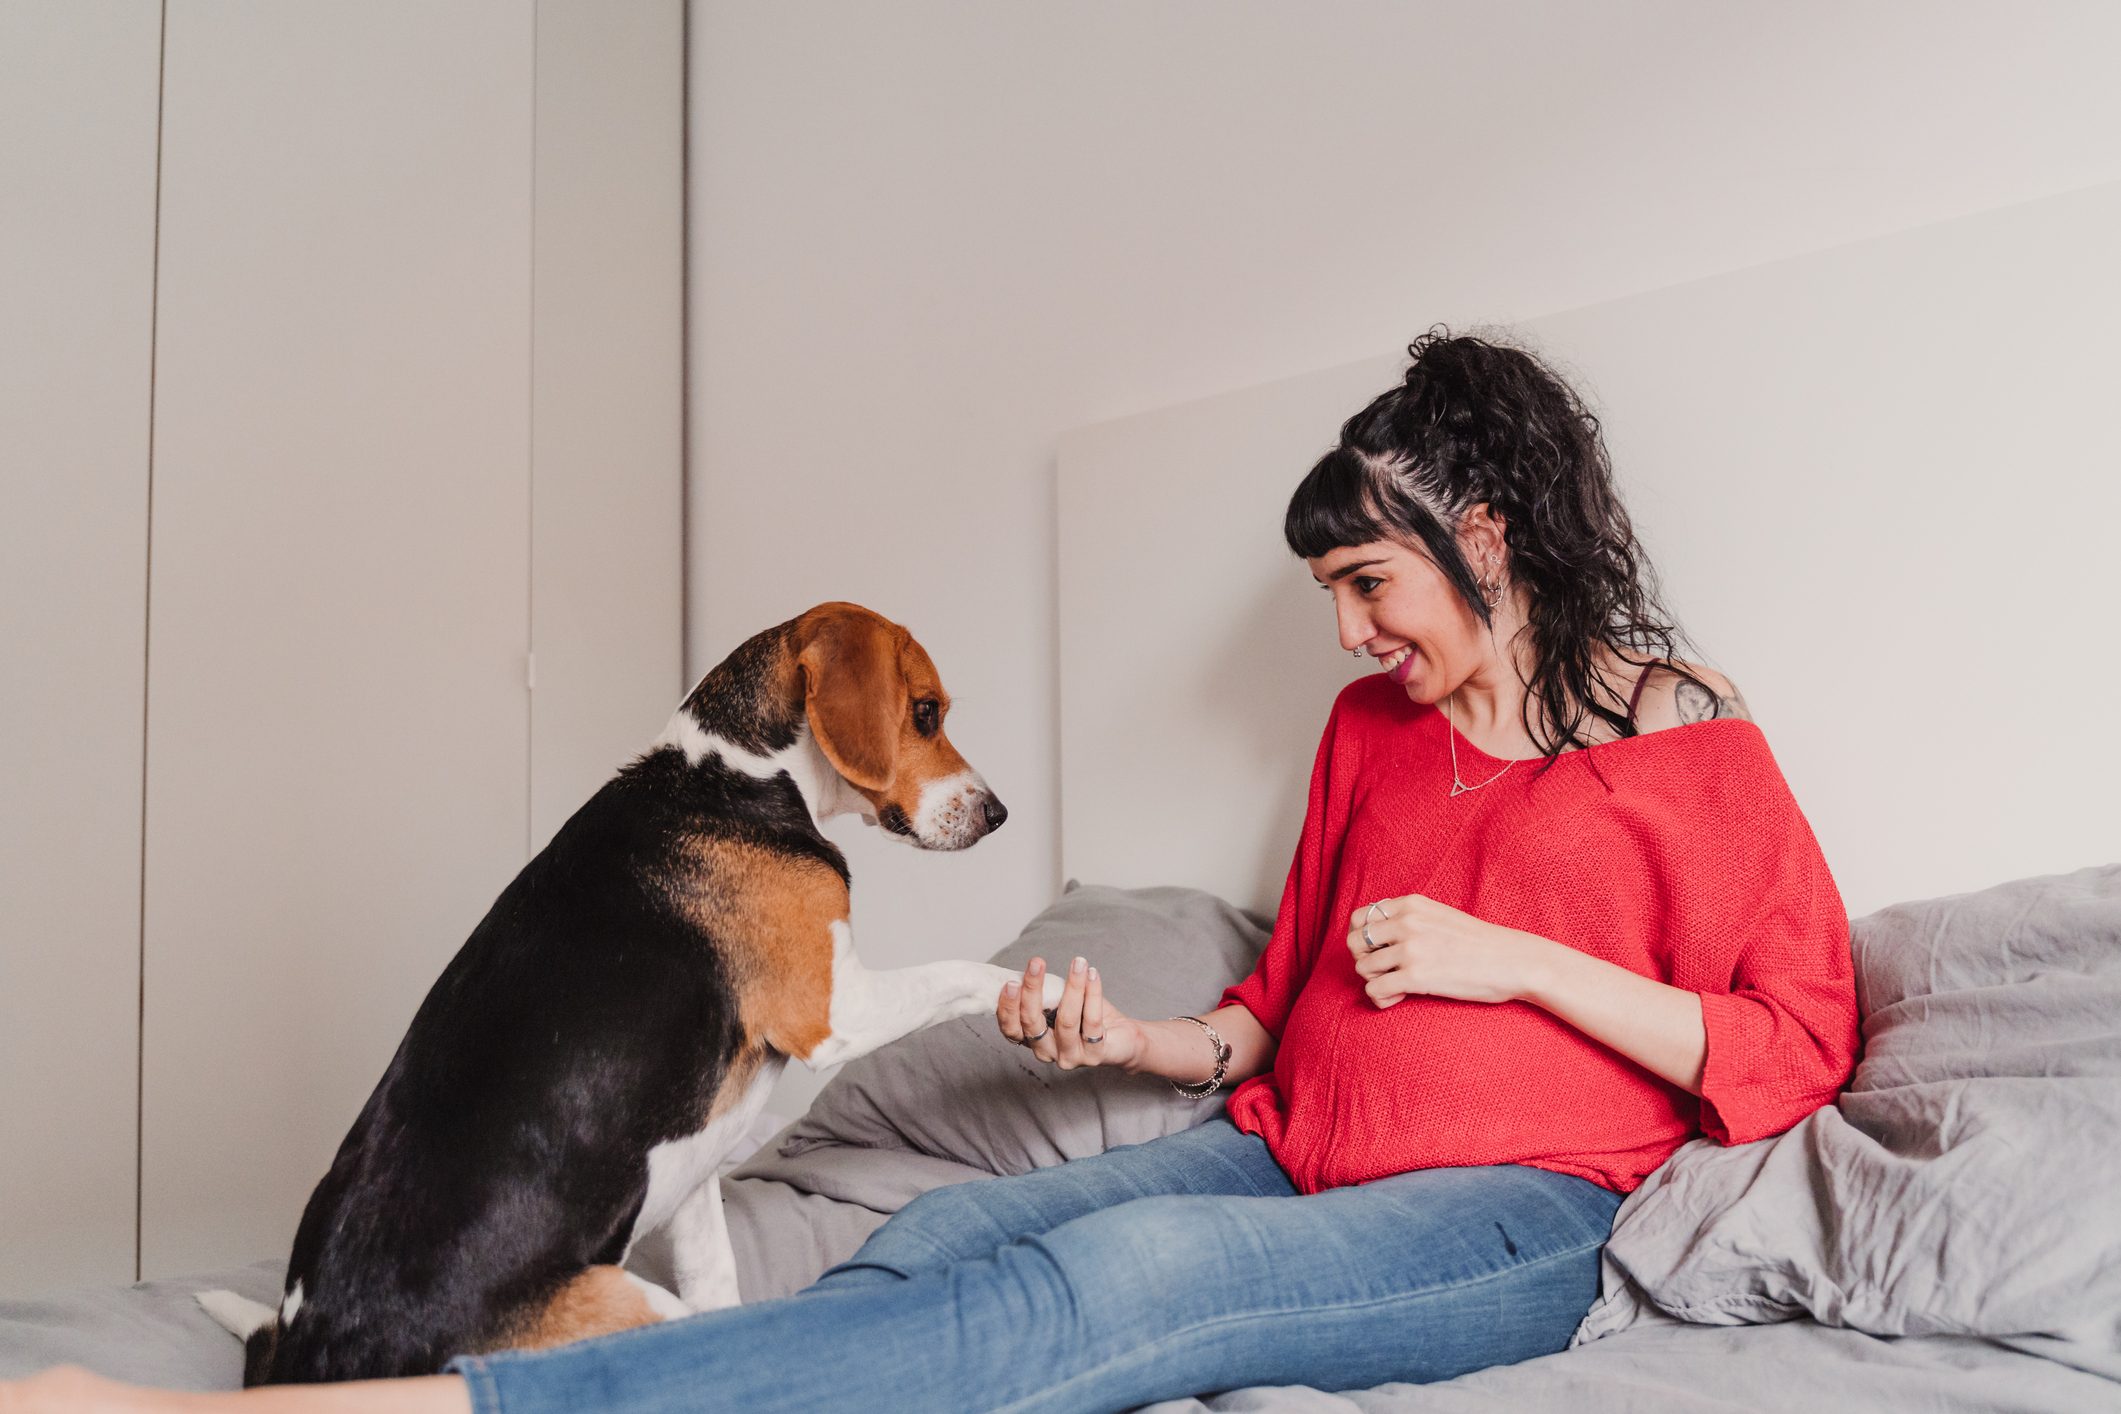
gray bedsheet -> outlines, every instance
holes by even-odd
[[[1967,1414],[2110,1414],[2121,1407],[2121,1384],[2062,1364],[1973,1337],[1942,1337],[1890,1340],[1803,1320],[1770,1325],[1734,1327],[1667,1326],[1631,1330],[1576,1349],[1427,1386],[1393,1385],[1335,1394],[1300,1388],[1256,1388],[1147,1406],[1155,1414],[1200,1410],[1319,1414],[1521,1414],[1525,1411],[1565,1411],[1569,1414]]]
[[[2121,1410],[2121,1368],[2109,1368],[2105,1378],[1994,1342],[1959,1336],[1892,1340],[1797,1321],[1753,1327],[1650,1327],[1613,1336],[1575,1350],[1430,1386],[1393,1385],[1335,1394],[1299,1387],[1254,1388],[1146,1406],[1157,1414],[1206,1409],[1284,1414],[1497,1414],[1501,1411],[1551,1410],[1601,1414],[1826,1414],[1866,1410],[1928,1414],[2045,1413]],[[274,1259],[204,1276],[61,1294],[44,1300],[0,1303],[0,1379],[23,1375],[57,1364],[74,1363],[138,1383],[197,1390],[233,1388],[240,1381],[241,1347],[197,1308],[190,1293],[205,1286],[224,1287],[265,1303],[278,1297],[282,1261]]]
[[[1817,1155],[1816,1129],[1847,1123],[1885,1166],[1911,1172],[1928,1162],[1948,1195],[1953,1149],[2004,1123],[2014,1149],[2033,1144],[2053,1101],[2038,1099],[1972,1127],[1932,1088],[1940,1130],[1929,1142],[1878,1121],[1863,1088],[1789,1135],[1732,1151],[1693,1145],[1621,1209],[1603,1297],[1573,1350],[1431,1386],[1390,1385],[1336,1393],[1296,1387],[1237,1390],[1152,1406],[1153,1410],[1396,1411],[1793,1411],[2121,1411],[2121,1356],[2095,1336],[2114,1317],[2096,1283],[2081,1292],[2077,1321],[2026,1321],[2053,1293],[2039,1282],[2007,1286],[2011,1301],[1964,1300],[1953,1311],[2012,1310],[2016,1324],[2064,1330],[1956,1333],[1978,1313],[1943,1333],[1883,1334],[1819,1323],[1870,1308],[1845,1300],[1824,1311],[1799,1298],[1824,1289],[1794,1274],[1862,1257],[1831,1243],[1832,1208],[1806,1207],[1788,1187],[1820,1183],[1817,1166],[1769,1159],[1777,1145]],[[1184,1128],[1219,1111],[1219,1100],[1185,1101],[1160,1083],[1100,1071],[1063,1075],[999,1041],[983,1019],[943,1024],[845,1067],[803,1118],[781,1130],[724,1180],[745,1299],[794,1291],[852,1252],[888,1214],[926,1188],[1025,1170]],[[1993,1040],[1996,1016],[2026,1001],[2001,995],[2026,984],[2076,996],[2110,972],[2121,930],[2100,933],[2121,906],[2121,865],[1888,910],[1855,925],[1871,1073],[1888,1092],[1906,1077],[1883,1066],[1923,1065],[1922,1018],[1964,1016],[1970,989],[1988,1020],[1960,1033],[1959,1074],[1906,1082],[1917,1087],[1999,1080],[2039,1097],[2039,1082],[2103,1063],[2097,1009],[2072,1036],[2075,1060],[2043,1062]],[[1195,891],[1074,887],[995,960],[1091,955],[1116,1001],[1143,1016],[1201,1008],[1249,969],[1264,935],[1259,922]],[[235,1383],[239,1350],[188,1299],[200,1284],[225,1285],[265,1301],[277,1294],[277,1260],[228,1274],[0,1306],[0,1377],[70,1360],[135,1380],[204,1389]],[[2080,1201],[2069,1183],[2014,1194],[1986,1183],[1967,1190],[1972,1212],[1925,1207],[1923,1248],[1906,1248],[1886,1270],[1928,1275],[1882,1285],[1910,1307],[1996,1275],[1959,1264],[1991,1229],[2026,1217],[2013,1204]],[[1775,1299],[1722,1312],[1740,1325],[1683,1322],[1661,1306],[1698,1275],[1674,1233],[1702,1233],[1694,1248],[1734,1289]],[[2115,1271],[2110,1214],[2075,1211],[2077,1247],[2042,1259],[2055,1274]],[[1760,1203],[1750,1227],[1716,1226],[1732,1204]],[[1997,954],[2012,959],[2001,982],[1963,969]],[[2091,1149],[2113,1170],[2121,1150],[2094,1134]],[[646,1245],[635,1265],[659,1276],[660,1251]],[[1734,1189],[1720,1182],[1725,1164],[1747,1176]],[[2043,1022],[2028,1023],[2035,1053]]]

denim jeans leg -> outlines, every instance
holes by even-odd
[[[1424,1170],[1290,1200],[1155,1198],[1132,1202],[1002,1250],[1001,1262],[1042,1246],[1080,1314],[1081,1343],[1055,1352],[1060,1375],[1008,1402],[980,1406],[1016,1414],[1105,1409],[1249,1385],[1306,1385],[1330,1391],[1364,1389],[1388,1382],[1426,1383],[1562,1350],[1599,1291],[1599,1256],[1622,1196],[1575,1177],[1519,1166]]]
[[[760,1410],[989,1410],[1020,1414],[1078,1414],[1249,1385],[1302,1384],[1334,1391],[1440,1378],[1560,1349],[1598,1291],[1598,1257],[1620,1197],[1580,1179],[1517,1166],[1422,1171],[1310,1196],[1162,1194],[1124,1200],[939,1269],[716,1312],[546,1351],[460,1359],[480,1414],[609,1409],[651,1414],[705,1408]]]
[[[854,1255],[826,1271],[804,1293],[898,1280],[991,1253],[1017,1239],[1046,1232],[1064,1222],[1135,1198],[1162,1195],[1292,1196],[1294,1189],[1259,1137],[1241,1132],[1221,1115],[1191,1129],[1022,1174],[949,1185],[919,1195],[874,1231]]]

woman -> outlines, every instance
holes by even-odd
[[[1137,1021],[1105,999],[1097,971],[1075,958],[1059,1008],[1040,1011],[1042,959],[997,1000],[999,1030],[1060,1069],[1113,1064],[1204,1095],[1232,1085],[1227,1119],[1037,1172],[927,1192],[878,1229],[858,1252],[799,1295],[534,1353],[463,1358],[433,1379],[190,1398],[260,1410],[914,1409],[1107,1410],[1255,1383],[1347,1389],[1440,1378],[1561,1349],[1599,1291],[1599,1255],[1622,1197],[1691,1136],[1735,1143],[1777,1133],[1834,1096],[1852,1067],[1857,1028],[1844,909],[1816,845],[1738,691],[1720,674],[1670,658],[1675,637],[1612,481],[1596,418],[1528,353],[1434,330],[1414,343],[1406,379],[1352,418],[1289,504],[1285,538],[1333,600],[1342,645],[1381,669],[1338,695],[1314,764],[1306,821],[1271,939],[1255,971],[1205,1016]],[[70,1399],[125,1392],[71,1374]]]

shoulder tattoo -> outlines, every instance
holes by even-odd
[[[1675,706],[1681,723],[1686,724],[1716,718],[1738,718],[1753,720],[1749,708],[1735,685],[1731,685],[1727,695],[1721,695],[1691,679],[1681,679],[1675,687]]]

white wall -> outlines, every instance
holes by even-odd
[[[2121,662],[2105,650],[2121,591],[2111,529],[2121,521],[2121,440],[2108,391],[2121,382],[2120,182],[1793,258],[1522,324],[1510,333],[1559,365],[1599,408],[1625,499],[1674,612],[1704,657],[1737,679],[1822,846],[1850,912],[2121,859],[2121,766],[2102,748],[2121,689]],[[1294,476],[1331,443],[1343,417],[1401,378],[1405,359],[1372,359],[1077,430],[1060,441],[1064,858],[1067,872],[1108,883],[1191,883],[1271,914],[1301,822],[1312,753],[1331,698],[1348,678],[1378,670],[1337,650],[1328,605],[1278,535]]]
[[[135,1274],[135,1179],[147,509],[159,12],[124,0],[43,0],[0,7],[0,361],[0,831],[0,1214],[0,1295],[66,1280],[129,1281]]]
[[[530,643],[537,662],[530,723],[530,851],[536,851],[625,762],[655,738],[688,688],[682,664],[683,582],[683,181],[684,9],[679,0],[536,0],[531,339]]]
[[[952,735],[1012,805],[1011,825],[968,855],[925,859],[853,839],[857,935],[872,966],[992,950],[1049,898],[1057,883],[1053,454],[1062,429],[1392,351],[1433,320],[1521,320],[2121,177],[2121,88],[2109,80],[2121,9],[2102,3],[1734,7],[1546,2],[1486,7],[1363,1],[1093,0],[1059,7],[909,0],[887,6],[691,0],[689,671],[702,671],[747,634],[829,596],[863,600],[905,622],[928,644],[959,703]],[[788,1111],[812,1085],[796,1067],[774,1106]]]

